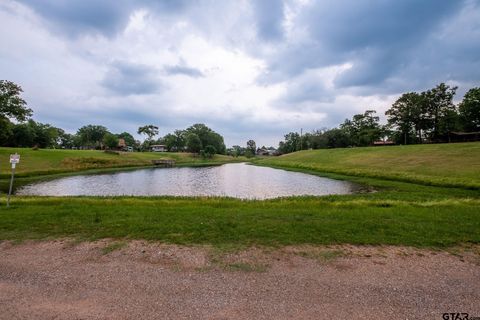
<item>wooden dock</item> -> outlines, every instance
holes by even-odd
[[[153,164],[157,166],[168,167],[174,167],[175,165],[175,160],[172,160],[161,159],[157,160],[152,160],[152,164]]]

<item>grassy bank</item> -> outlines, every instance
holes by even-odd
[[[441,144],[377,147],[312,150],[298,152],[277,157],[260,160],[258,164],[296,169],[305,169],[320,172],[333,173],[352,176],[367,177],[419,183],[429,185],[460,187],[480,189],[480,142],[472,143]]]
[[[12,209],[0,208],[0,239],[40,239],[64,237],[71,237],[90,240],[104,238],[139,239],[157,240],[169,243],[188,244],[209,244],[223,246],[319,244],[334,244],[338,243],[408,245],[422,247],[441,247],[467,243],[480,243],[480,199],[457,199],[416,202],[337,197],[316,198],[311,197],[258,201],[245,201],[221,198],[176,199],[168,198],[111,198],[107,199],[91,198],[16,198]]]
[[[190,153],[173,153],[135,152],[115,154],[94,150],[55,150],[51,149],[33,150],[29,148],[0,148],[0,179],[8,179],[10,175],[9,155],[15,153],[21,154],[21,163],[17,166],[16,173],[16,177],[31,177],[56,174],[61,173],[118,168],[137,167],[152,166],[151,161],[155,159],[168,159],[175,160],[178,165],[195,165],[220,164],[240,160],[227,156],[217,155],[211,159],[205,159]]]

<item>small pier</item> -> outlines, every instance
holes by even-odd
[[[167,167],[174,167],[175,165],[175,160],[160,159],[158,160],[152,160],[152,164],[156,166]]]

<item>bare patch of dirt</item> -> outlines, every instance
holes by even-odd
[[[80,243],[64,240],[16,244],[0,241],[0,319],[256,319],[441,319],[444,312],[466,312],[473,316],[480,316],[480,248],[476,246],[438,251],[401,247],[335,246],[299,246],[276,249],[266,248],[250,248],[238,251],[223,251],[208,247],[188,247],[138,241],[121,242],[108,240]]]

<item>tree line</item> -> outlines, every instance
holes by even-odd
[[[442,83],[433,88],[422,92],[410,92],[402,94],[385,113],[388,122],[384,125],[380,124],[380,119],[375,110],[367,110],[363,113],[354,115],[351,119],[347,119],[337,127],[330,129],[321,129],[301,135],[297,132],[290,132],[284,136],[284,140],[279,143],[279,153],[288,153],[306,149],[334,148],[368,146],[380,141],[398,144],[436,143],[451,142],[454,134],[480,132],[480,88],[476,87],[469,90],[457,106],[452,102],[458,88]]]
[[[79,128],[75,134],[70,134],[61,129],[48,124],[37,122],[30,118],[33,113],[32,109],[28,108],[25,100],[21,98],[22,88],[13,82],[5,80],[0,80],[0,146],[11,147],[65,148],[98,149],[118,149],[120,138],[124,141],[126,146],[131,147],[135,150],[142,151],[150,150],[151,145],[158,144],[165,145],[168,151],[189,151],[210,157],[217,153],[226,154],[226,149],[223,137],[204,124],[195,124],[183,130],[177,130],[158,139],[154,139],[159,134],[159,128],[154,125],[147,125],[139,127],[137,133],[146,136],[145,140],[141,142],[135,139],[132,134],[125,132],[115,134],[109,131],[104,125],[87,125]]]
[[[316,130],[303,135],[296,132],[291,132],[285,135],[285,139],[279,143],[278,151],[283,154],[305,149],[334,148],[372,145],[376,141],[390,141],[397,144],[404,144],[450,142],[454,132],[480,132],[480,88],[471,88],[457,106],[452,102],[458,88],[441,83],[434,88],[420,93],[412,92],[402,94],[386,112],[387,124],[380,124],[380,119],[375,110],[367,110],[363,113],[354,115],[351,119],[347,119],[336,128]],[[126,145],[140,151],[149,150],[151,145],[158,144],[164,145],[168,151],[187,151],[210,156],[216,153],[237,156],[254,156],[256,151],[255,141],[249,140],[246,147],[234,146],[227,150],[222,136],[203,124],[198,123],[182,130],[177,130],[155,140],[159,132],[158,127],[154,125],[139,126],[137,133],[147,136],[143,142],[138,141],[128,132],[113,134],[106,127],[99,125],[87,125],[79,128],[75,134],[69,134],[60,128],[34,121],[31,117],[33,112],[21,97],[22,88],[11,81],[0,80],[0,146],[19,147],[62,148],[115,149],[119,147],[119,139],[123,139]]]
[[[169,133],[155,141],[153,137],[158,134],[158,127],[152,126],[140,127],[138,133],[147,135],[147,138],[144,143],[144,149],[155,144],[164,145],[167,150],[175,152],[187,151],[195,153],[203,153],[207,156],[210,156],[214,154],[226,154],[226,148],[223,136],[213,130],[204,124],[197,123],[183,130],[176,129],[173,133]]]

